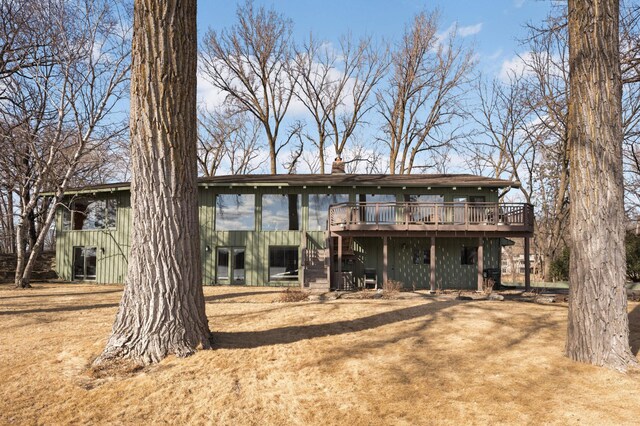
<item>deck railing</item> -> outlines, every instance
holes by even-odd
[[[331,230],[403,229],[419,230],[423,229],[462,230],[482,231],[490,228],[494,230],[516,230],[526,232],[533,232],[533,206],[526,203],[457,202],[431,203],[411,202],[389,203],[342,203],[329,206],[329,225]]]

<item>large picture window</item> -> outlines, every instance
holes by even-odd
[[[395,194],[358,194],[358,203],[368,203],[358,208],[358,220],[362,223],[391,223],[395,222],[395,206],[388,204],[397,202]],[[382,203],[381,205],[377,205],[374,203]]]
[[[298,247],[294,246],[275,247],[273,246],[269,248],[269,281],[297,281],[299,265],[298,260]]]
[[[327,229],[327,217],[329,206],[333,204],[344,203],[349,202],[349,196],[346,194],[309,194],[309,223],[308,228],[312,231],[323,231]]]
[[[266,194],[262,196],[262,231],[289,230],[301,230],[301,219],[300,194]]]
[[[405,200],[409,202],[432,203],[444,203],[444,196],[435,194],[423,194],[421,195],[409,195],[405,197]]]
[[[255,230],[255,198],[254,194],[216,194],[215,231]]]
[[[63,229],[68,230],[89,230],[116,229],[117,203],[115,199],[105,199],[99,200],[83,199],[79,199],[72,202],[69,210],[65,210],[63,216]]]

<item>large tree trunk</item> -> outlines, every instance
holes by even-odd
[[[157,362],[169,354],[184,356],[192,354],[198,347],[210,348],[211,337],[205,312],[200,263],[196,150],[196,65],[197,61],[196,0],[136,0],[134,6],[134,29],[132,59],[131,102],[131,158],[132,166],[131,199],[133,228],[125,289],[111,336],[103,353],[94,363],[99,364],[106,360],[123,357],[145,364]]]
[[[570,92],[569,118],[571,179],[570,192],[571,205],[570,222],[571,248],[570,269],[570,289],[566,354],[571,359],[623,371],[638,363],[629,348],[629,330],[625,281],[624,217],[623,201],[621,97],[621,80],[618,47],[618,27],[619,5],[617,0],[569,0]]]

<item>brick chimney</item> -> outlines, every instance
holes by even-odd
[[[337,156],[332,164],[332,168],[331,173],[334,174],[345,174],[345,164],[339,155],[338,158]]]

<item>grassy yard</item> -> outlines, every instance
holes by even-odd
[[[543,305],[513,301],[459,301],[447,296],[368,300],[359,299],[281,303],[281,289],[206,287],[207,312],[216,343],[214,350],[200,352],[186,360],[170,357],[161,363],[133,373],[107,378],[92,374],[87,367],[104,346],[121,296],[121,286],[106,286],[39,284],[33,290],[17,291],[0,285],[0,424],[158,424],[383,424],[478,423],[637,424],[640,404],[640,372],[625,375],[572,362],[562,356],[566,325],[566,304]],[[632,346],[636,355],[640,346],[640,304],[630,303]]]

